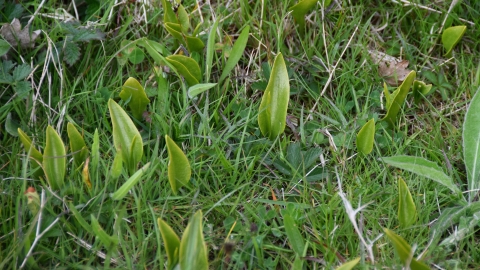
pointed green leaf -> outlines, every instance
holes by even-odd
[[[413,83],[413,88],[412,86],[413,91],[414,99],[417,104],[422,96],[422,95],[425,96],[430,93],[430,92],[432,88],[432,84],[428,84],[428,85],[424,82],[415,80]]]
[[[112,179],[116,179],[121,175],[123,168],[123,163],[122,156],[121,152],[117,152],[115,155],[111,168],[111,172],[110,175]]]
[[[117,237],[108,235],[103,229],[100,225],[98,221],[92,213],[91,218],[91,226],[92,230],[96,237],[98,237],[102,243],[107,249],[108,250],[110,250],[114,248],[118,245],[118,239]]]
[[[150,101],[147,96],[145,91],[141,84],[134,78],[130,77],[124,84],[121,91],[119,95],[125,102],[129,101],[128,104],[132,112],[132,115],[137,119],[141,120],[143,114],[146,110],[146,108]]]
[[[188,48],[189,52],[197,52],[201,53],[203,49],[205,46],[202,40],[196,37],[190,36],[185,36],[185,40],[187,48]]]
[[[305,242],[304,239],[296,225],[294,219],[288,214],[284,214],[283,217],[284,225],[288,240],[292,248],[298,256],[303,256],[305,246]]]
[[[480,91],[477,90],[477,92],[472,99],[466,114],[463,129],[463,140],[464,160],[467,172],[467,176],[469,195],[469,202],[472,202],[477,193],[477,191],[480,187],[480,109]]]
[[[172,23],[165,23],[164,25],[167,31],[176,39],[183,45],[186,45],[183,34],[182,34],[181,30],[181,26],[180,24]]]
[[[382,120],[388,123],[390,127],[394,127],[397,115],[401,108],[403,104],[411,86],[416,76],[416,71],[411,71],[400,86],[394,91],[390,97],[391,103],[387,108],[387,113]]]
[[[187,226],[182,236],[180,247],[179,259],[180,265],[180,269],[185,270],[193,270],[208,269],[208,265],[207,248],[203,237],[202,212],[200,209],[194,215]]]
[[[442,35],[442,42],[446,51],[445,56],[450,56],[453,49],[456,44],[460,41],[464,34],[466,30],[466,26],[454,26],[446,29],[444,31]]]
[[[56,190],[63,188],[66,169],[66,156],[65,147],[60,137],[56,131],[49,125],[46,131],[46,144],[43,157],[43,166],[46,177],[49,184],[52,189]]]
[[[365,154],[366,155],[370,153],[373,149],[374,140],[375,128],[375,123],[373,118],[367,122],[361,129],[357,135],[356,140],[357,150],[361,153]]]
[[[112,199],[115,200],[120,200],[124,198],[125,196],[141,178],[144,173],[148,168],[150,166],[150,162],[149,162],[131,176],[116,192],[111,195]]]
[[[290,8],[289,11],[293,11],[291,13],[295,21],[298,25],[299,29],[298,30],[302,35],[305,31],[305,17],[308,12],[317,4],[318,0],[304,0],[299,2],[295,5]]]
[[[409,190],[405,182],[402,178],[398,178],[399,197],[399,201],[398,216],[399,222],[401,227],[406,228],[414,224],[417,218],[417,213],[415,205]]]
[[[285,127],[286,121],[287,111],[290,93],[290,88],[288,74],[282,54],[280,52],[275,59],[270,77],[267,87],[263,95],[259,109],[258,122],[260,129],[263,135],[269,137],[272,141],[283,132]]]
[[[217,85],[217,83],[206,83],[202,84],[197,84],[188,88],[188,94],[189,98],[193,98],[198,95],[208,90]]]
[[[238,38],[235,42],[230,53],[230,55],[224,67],[218,83],[221,83],[228,75],[238,62],[243,54],[244,51],[247,44],[248,39],[249,35],[249,31],[250,27],[247,25],[242,31]]]
[[[198,84],[201,79],[201,71],[199,66],[197,62],[192,58],[182,55],[173,55],[166,57],[166,60],[175,67],[178,73],[182,75],[190,86]]]
[[[420,262],[412,258],[413,255],[411,254],[412,250],[410,245],[400,236],[396,234],[392,231],[388,229],[384,228],[384,231],[387,236],[390,240],[394,246],[400,259],[405,266],[408,266],[406,265],[409,261],[410,263],[409,268],[413,270],[426,270],[430,269],[429,267],[422,262]]]
[[[178,23],[178,20],[175,13],[174,13],[171,2],[168,0],[162,0],[162,3],[164,15],[163,21],[165,24],[168,23]]]
[[[145,57],[143,50],[137,47],[135,47],[130,53],[128,57],[128,59],[131,63],[135,65],[138,64],[142,63]]]
[[[160,232],[161,233],[167,254],[168,262],[168,269],[171,269],[177,264],[178,260],[180,245],[180,240],[179,238],[172,228],[164,221],[160,218],[157,219]]]
[[[187,158],[183,152],[167,134],[165,137],[169,159],[168,168],[168,176],[170,184],[174,193],[177,194],[179,189],[188,183],[190,179],[191,175],[191,170],[189,162]]]
[[[212,68],[215,45],[215,39],[217,32],[219,18],[217,18],[210,30],[209,33],[208,37],[206,53],[205,64],[205,82],[209,82]]]
[[[19,127],[17,130],[21,141],[23,145],[25,150],[29,156],[32,160],[31,165],[33,170],[36,170],[42,166],[40,164],[44,163],[43,162],[43,157],[42,153],[35,148],[30,137],[23,132]],[[40,170],[36,171],[35,176],[40,176],[43,174],[43,170]]]
[[[180,4],[177,9],[177,15],[178,21],[181,26],[181,29],[182,33],[188,33],[190,29],[190,23],[188,14],[185,9],[183,5]]]
[[[451,190],[456,193],[460,193],[460,191],[456,185],[452,181],[451,177],[447,176],[436,163],[432,162],[420,157],[408,156],[395,156],[391,157],[382,157],[381,160],[388,164],[398,168],[412,172],[424,177],[428,178],[441,184],[447,187]]]
[[[337,270],[350,270],[354,268],[359,262],[361,258],[359,257],[355,259],[345,263],[340,266],[335,269]]]
[[[122,108],[114,101],[111,98],[108,103],[113,129],[113,138],[115,147],[117,151],[122,153],[122,159],[125,163],[127,167],[130,174],[133,174],[136,170],[138,162],[141,160],[143,153],[143,142],[140,134],[138,130],[130,118]],[[138,138],[132,148],[132,143],[136,135]],[[133,155],[130,150],[131,148],[136,149]]]
[[[73,124],[69,122],[67,125],[67,131],[69,139],[70,147],[71,151],[73,154],[74,163],[76,168],[80,167],[85,161],[88,155],[88,150],[84,141],[83,137]]]

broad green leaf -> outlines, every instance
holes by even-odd
[[[63,188],[66,169],[66,156],[65,147],[60,137],[53,127],[49,125],[46,130],[46,144],[43,157],[43,166],[46,177],[49,184],[52,189],[56,190]]]
[[[447,176],[436,163],[432,162],[420,157],[408,156],[395,156],[391,157],[382,157],[381,160],[388,164],[398,168],[406,170],[412,172],[430,179],[439,183],[447,187],[451,190],[456,193],[460,193],[460,191],[456,185],[452,181],[451,177]]]
[[[133,174],[136,170],[138,162],[141,160],[143,153],[143,144],[140,133],[130,118],[122,108],[114,101],[111,98],[108,103],[113,129],[113,138],[116,151],[122,153],[122,159],[125,163],[127,167],[130,174]],[[132,148],[136,149],[134,156],[130,151],[135,135],[140,139],[135,140],[135,144]]]
[[[244,51],[247,44],[248,39],[249,35],[249,31],[250,27],[247,25],[242,31],[239,36],[237,40],[236,40],[230,53],[230,55],[224,67],[221,75],[219,81],[218,79],[218,83],[221,83],[228,75],[238,62],[243,54]]]
[[[178,40],[181,44],[186,46],[185,39],[184,41],[183,35],[181,31],[181,26],[180,24],[172,23],[165,23],[164,25],[166,29],[174,38]]]
[[[180,240],[179,238],[172,228],[164,221],[160,218],[157,219],[160,232],[161,233],[167,254],[168,262],[168,269],[172,269],[177,263],[179,258]]]
[[[367,122],[361,129],[358,133],[356,139],[357,150],[362,153],[366,155],[370,153],[373,149],[374,140],[375,128],[375,123],[373,118]]]
[[[168,0],[162,0],[162,4],[163,8],[164,16],[163,20],[164,24],[169,23],[177,23],[178,25],[178,20],[176,15],[173,10],[171,2]]]
[[[391,103],[387,108],[387,113],[382,120],[388,122],[389,126],[393,128],[395,124],[396,117],[402,106],[408,93],[411,86],[416,76],[416,71],[411,71],[400,86],[394,91],[390,97]]]
[[[406,228],[414,224],[417,218],[417,213],[415,205],[411,195],[405,181],[401,178],[398,179],[399,197],[399,201],[398,216],[399,222],[401,227]]]
[[[88,150],[84,141],[83,137],[72,123],[69,122],[67,125],[67,131],[69,139],[70,147],[71,151],[73,154],[74,163],[76,168],[80,167],[85,161],[88,155]]]
[[[197,84],[188,88],[188,94],[189,98],[193,98],[198,95],[208,90],[217,85],[217,83],[206,83],[202,84]]]
[[[480,187],[480,109],[480,91],[477,91],[471,101],[465,117],[463,128],[463,140],[464,160],[467,172],[467,176],[469,195],[469,202],[472,202],[477,193],[477,191]]]
[[[185,40],[187,48],[188,48],[189,52],[197,52],[201,53],[203,49],[205,46],[202,40],[196,37],[190,36],[185,36]]]
[[[199,270],[208,269],[208,263],[207,248],[203,237],[202,212],[200,209],[194,215],[187,226],[182,236],[180,247],[179,257],[180,269],[185,270]]]
[[[131,176],[118,190],[111,195],[111,196],[113,200],[120,200],[124,198],[125,196],[131,189],[141,178],[145,171],[149,168],[150,164],[150,162],[146,164],[140,169]]]
[[[290,8],[289,11],[292,11],[292,15],[295,21],[298,25],[299,29],[298,29],[301,34],[304,34],[305,30],[305,17],[308,12],[317,4],[318,0],[304,0],[299,2],[295,5]]]
[[[188,14],[185,9],[183,5],[180,4],[177,9],[177,15],[178,21],[181,26],[181,29],[182,33],[187,34],[190,29],[190,23]]]
[[[128,57],[129,61],[133,64],[138,64],[142,63],[145,57],[143,50],[137,47],[135,47],[130,53]]]
[[[165,137],[168,154],[169,158],[168,169],[168,176],[170,184],[174,193],[177,194],[179,189],[188,183],[190,179],[191,175],[191,169],[190,164],[187,158],[180,148],[176,144],[167,134]]]
[[[91,226],[92,230],[96,237],[98,237],[102,243],[107,249],[107,250],[111,250],[117,246],[118,244],[118,239],[117,237],[108,235],[103,229],[100,225],[98,221],[92,213],[91,218]]]
[[[335,269],[337,270],[350,270],[354,268],[359,262],[361,258],[359,257],[355,259],[345,263],[340,266]]]
[[[417,104],[419,102],[421,97],[426,95],[429,94],[432,88],[432,84],[428,84],[428,85],[424,82],[415,80],[413,83],[413,88],[412,86],[413,91],[414,99]]]
[[[283,217],[284,225],[286,234],[289,242],[291,246],[295,253],[299,256],[303,256],[305,246],[305,242],[304,239],[296,225],[294,219],[288,214],[284,214]]]
[[[446,28],[442,34],[442,42],[446,51],[445,56],[449,57],[454,47],[460,40],[463,36],[466,30],[466,26],[454,26],[452,27]]]
[[[110,175],[112,179],[116,179],[121,175],[123,168],[123,163],[122,156],[121,152],[117,152],[115,155],[111,168],[111,172]]]
[[[426,270],[430,269],[429,267],[422,262],[420,262],[412,258],[413,254],[411,254],[412,252],[411,246],[400,236],[396,234],[392,231],[388,229],[384,228],[384,231],[387,236],[393,244],[398,255],[404,266],[408,266],[406,265],[409,261],[410,263],[409,268],[413,270]]]
[[[282,54],[280,52],[275,59],[270,77],[267,87],[263,95],[259,109],[258,124],[263,135],[269,137],[272,141],[283,132],[285,127],[286,121],[287,111],[290,93],[290,88],[288,74]]]
[[[23,145],[25,150],[29,156],[32,160],[31,165],[33,170],[36,170],[42,166],[39,165],[43,163],[43,156],[41,152],[39,151],[33,146],[31,138],[27,135],[19,128],[17,130],[21,141]],[[37,176],[41,176],[43,172],[42,170],[38,170],[35,174]]]
[[[215,45],[215,39],[218,26],[219,18],[217,18],[217,19],[214,23],[209,32],[207,44],[206,54],[205,63],[205,82],[209,82],[212,68]]]
[[[71,201],[70,203],[69,201],[69,206],[68,208],[69,210],[73,215],[77,221],[82,227],[85,230],[90,233],[92,233],[92,228],[82,216],[81,214],[76,208]]]
[[[128,105],[132,111],[132,115],[137,119],[141,120],[143,114],[146,110],[146,108],[150,101],[147,96],[145,91],[141,84],[134,78],[130,77],[124,84],[121,91],[119,95],[123,101],[127,102],[128,100]]]
[[[173,55],[166,57],[166,60],[175,67],[178,73],[182,75],[190,86],[198,84],[201,79],[201,71],[199,66],[197,62],[192,58],[182,55]]]

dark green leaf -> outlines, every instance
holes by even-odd
[[[65,44],[64,49],[64,60],[68,65],[72,66],[77,62],[80,57],[81,54],[80,49],[76,43],[67,41]]]

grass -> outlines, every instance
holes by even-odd
[[[393,230],[416,248],[415,256],[426,250],[425,263],[438,269],[475,269],[480,267],[478,231],[472,232],[451,248],[430,246],[430,227],[445,208],[456,203],[450,190],[424,178],[386,166],[377,158],[402,154],[421,156],[440,164],[459,186],[467,184],[461,142],[461,130],[467,105],[480,84],[479,4],[474,1],[464,1],[451,10],[444,26],[465,24],[468,28],[452,59],[444,58],[440,39],[441,25],[449,9],[448,2],[423,1],[425,7],[405,6],[389,1],[375,3],[371,1],[338,1],[323,11],[318,4],[308,15],[305,35],[299,35],[288,11],[295,1],[236,1],[198,4],[187,0],[183,4],[191,16],[192,25],[203,22],[199,29],[205,42],[214,17],[220,19],[216,40],[218,47],[228,48],[245,26],[251,26],[249,41],[240,62],[223,83],[185,104],[180,79],[172,72],[165,72],[169,88],[158,87],[153,70],[158,64],[148,57],[141,64],[120,66],[116,59],[122,41],[145,37],[162,43],[172,55],[179,46],[163,27],[163,10],[158,0],[148,6],[132,1],[114,6],[113,0],[95,6],[95,1],[84,2],[77,6],[82,25],[96,21],[96,29],[105,33],[105,39],[79,43],[82,55],[72,67],[57,58],[52,46],[65,38],[58,20],[37,15],[30,28],[43,30],[33,49],[12,49],[8,55],[10,61],[17,63],[24,61],[36,68],[29,80],[33,88],[27,98],[16,98],[14,85],[3,84],[0,94],[0,165],[0,205],[0,265],[2,269],[19,269],[28,251],[27,242],[33,243],[37,227],[42,231],[57,219],[56,223],[38,241],[25,267],[81,269],[92,268],[149,269],[166,267],[166,254],[156,221],[161,216],[180,236],[194,212],[200,209],[204,212],[204,231],[211,269],[291,269],[295,255],[283,225],[282,210],[290,214],[308,245],[303,267],[309,269],[331,269],[360,256],[362,268],[400,268],[401,264],[390,241],[382,236],[374,244],[375,263],[370,261],[348,217],[339,192],[336,170],[347,198],[354,208],[370,204],[356,216],[364,236],[374,240],[386,228]],[[135,77],[147,88],[151,102],[148,108],[151,121],[136,121],[144,142],[144,156],[141,164],[152,163],[146,175],[122,201],[113,201],[108,197],[129,178],[125,170],[118,180],[111,180],[110,171],[115,153],[107,104],[108,98],[118,98],[121,87],[128,77]],[[46,182],[33,175],[26,152],[9,125],[18,125],[33,139],[37,148],[43,149],[47,124],[55,127],[67,143],[66,122],[75,123],[90,148],[98,129],[100,158],[97,166],[89,168],[93,189],[87,189],[68,155],[67,187],[60,196],[48,189]],[[416,105],[410,95],[397,120],[397,130],[382,128],[376,132],[374,152],[367,156],[357,154],[354,141],[359,128],[371,118],[380,119],[385,113],[382,100],[383,80],[367,53],[369,47],[410,61],[409,68],[419,71],[419,78],[429,83],[428,71],[437,76],[443,76],[445,85],[434,85],[437,91]],[[292,93],[288,110],[289,123],[284,134],[273,142],[262,136],[257,124],[258,107],[269,76],[269,69],[277,52],[282,52],[287,63]],[[167,153],[164,140],[165,133],[171,136],[185,152],[192,166],[191,183],[174,196],[167,180]],[[400,229],[397,217],[398,192],[396,179],[401,176],[405,180],[416,204],[419,218],[411,228]],[[110,253],[95,235],[82,227],[69,210],[69,203],[73,204],[90,225],[91,214],[97,219],[104,230],[119,240],[118,249]],[[39,0],[23,3],[22,23],[38,9],[41,14],[62,8],[75,15],[74,6],[51,0],[39,9]],[[24,192],[31,185],[46,199],[41,218],[30,214]],[[226,61],[224,50],[215,52],[211,81],[216,82]],[[447,237],[456,230],[452,226],[441,238]],[[1,22],[10,22],[5,11]]]

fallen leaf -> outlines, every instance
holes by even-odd
[[[404,80],[411,71],[411,70],[407,69],[409,62],[406,60],[402,60],[379,51],[373,50],[368,50],[370,55],[375,64],[378,64],[378,71],[380,76],[384,78],[387,83],[392,86],[399,86]]]
[[[27,47],[33,48],[35,40],[41,32],[40,30],[32,31],[30,34],[29,25],[26,26],[22,29],[20,22],[16,17],[10,24],[8,23],[4,24],[0,29],[0,35],[8,42],[9,42],[12,47],[17,47],[19,44],[21,48],[29,48]]]

